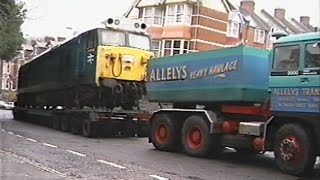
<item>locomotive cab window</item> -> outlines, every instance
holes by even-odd
[[[110,45],[125,46],[126,44],[126,36],[124,32],[112,30],[104,30],[102,31],[101,32],[101,45]]]
[[[87,48],[88,49],[92,49],[96,47],[97,45],[97,32],[95,31],[90,31],[88,35]]]
[[[130,33],[129,34],[129,46],[132,47],[141,49],[145,50],[149,50],[151,49],[151,45],[150,40],[147,36],[141,35]]]
[[[292,46],[286,46],[276,47],[274,51],[274,55],[273,70],[278,71],[283,71],[298,70],[299,68],[300,62],[299,64],[300,58],[300,46],[298,45],[294,45]]]
[[[305,67],[308,68],[320,68],[320,42],[316,42],[318,43],[311,43],[306,45],[305,54]]]

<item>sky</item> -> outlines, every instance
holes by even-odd
[[[76,30],[81,31],[81,29],[89,27],[106,19],[109,17],[122,16],[132,4],[133,0],[18,0],[26,3],[26,7],[28,11],[27,16],[28,17],[22,26],[22,30],[25,36],[37,36],[38,37],[47,35],[52,36],[69,36]],[[274,9],[279,7],[286,9],[286,18],[296,18],[298,21],[300,16],[310,16],[312,25],[316,26],[320,26],[320,0],[255,0],[256,4],[256,9],[265,9],[271,14],[273,14]],[[229,0],[232,2],[240,4],[240,0]]]

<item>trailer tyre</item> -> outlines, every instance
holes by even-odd
[[[60,117],[56,116],[55,115],[52,119],[52,128],[58,130],[60,130],[61,126],[61,121]]]
[[[98,129],[96,123],[91,122],[87,120],[83,120],[82,123],[82,134],[84,137],[93,138],[97,137],[98,133]]]
[[[151,132],[150,136],[152,143],[157,150],[166,151],[174,151],[178,145],[178,138],[179,138],[174,124],[168,115],[160,114],[161,115],[156,115],[151,124]]]
[[[68,132],[70,129],[70,122],[66,117],[62,117],[61,120],[61,130],[65,132]]]
[[[205,157],[210,155],[214,156],[218,155],[221,151],[222,149],[220,146],[219,140],[218,136],[215,136],[211,134],[210,135],[209,126],[201,116],[199,116],[195,115],[188,118],[186,120],[183,126],[182,133],[182,144],[185,151],[188,155],[200,157]]]
[[[277,131],[274,144],[274,152],[276,163],[280,170],[286,173],[297,176],[302,176],[310,174],[313,169],[316,159],[315,147],[311,137],[304,128],[299,125],[295,124],[288,124],[284,125]]]

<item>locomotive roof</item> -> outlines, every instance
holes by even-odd
[[[125,31],[133,33],[141,34],[142,33],[120,29],[109,28],[103,27],[93,27],[95,28],[91,28],[81,32],[70,38],[54,46],[49,48],[43,52],[37,55],[33,58],[32,59],[32,60],[24,65],[22,66],[25,66],[31,63],[38,58],[42,56],[59,47],[67,43],[83,34],[89,31],[101,29],[109,29],[121,31]]]

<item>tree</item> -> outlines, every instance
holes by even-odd
[[[20,49],[23,42],[24,41],[22,32],[21,31],[21,25],[23,24],[25,17],[26,10],[23,10],[24,4],[22,3],[16,3],[15,0],[1,0],[0,5],[0,59],[10,60],[10,59],[16,55],[18,49]]]

